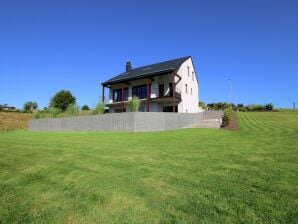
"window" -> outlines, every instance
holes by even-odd
[[[163,97],[164,95],[164,84],[160,84],[159,87],[159,97]]]
[[[192,94],[192,87],[191,89],[191,96]]]
[[[192,79],[194,82],[194,70],[192,73]]]
[[[113,100],[114,102],[118,102],[122,101],[122,93],[122,89],[114,89],[113,92]],[[124,88],[124,99],[123,99],[124,101],[128,101],[128,88]]]
[[[143,85],[139,86],[136,86],[132,87],[132,96],[136,96],[140,98],[140,99],[144,99],[147,98],[147,85]],[[151,91],[150,92],[151,86],[149,86],[149,94]]]
[[[188,86],[189,85],[185,84],[185,89],[186,95],[188,92]]]
[[[190,76],[189,70],[189,66],[187,66],[188,72],[188,76]]]

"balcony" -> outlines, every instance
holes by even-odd
[[[178,102],[182,101],[181,100],[181,93],[180,89],[176,88],[175,87],[175,91],[172,90],[172,88],[169,88],[164,91],[162,91],[158,88],[151,88],[150,91],[150,100],[153,102],[172,102],[173,100],[173,93],[175,96],[175,100]],[[114,105],[121,104],[122,102],[118,97],[113,100],[113,94],[110,94],[109,99],[109,101],[104,101],[106,102],[110,102],[106,105]],[[126,94],[123,101],[124,104],[128,102],[132,97],[132,93],[130,90],[128,93],[128,98]],[[137,95],[140,99],[142,101],[146,101],[147,99],[147,94],[144,93],[140,95],[139,96]]]

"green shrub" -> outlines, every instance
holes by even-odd
[[[83,105],[85,106],[82,106],[81,110],[90,110],[89,106],[87,105]]]
[[[92,112],[92,114],[96,115],[97,114],[103,114],[104,113],[104,109],[105,105],[102,103],[98,103],[95,108]]]
[[[238,110],[241,112],[246,112],[247,110],[247,108],[245,107],[238,107]]]
[[[49,107],[47,111],[50,116],[50,117],[55,118],[59,116],[61,112],[61,109],[53,107]]]
[[[229,104],[224,102],[219,102],[217,103],[211,103],[207,104],[208,109],[211,110],[223,110],[227,108],[228,106],[229,108]]]
[[[229,107],[224,110],[224,114],[222,124],[223,127],[227,127],[229,124],[231,120],[233,111],[232,112],[232,107]]]
[[[272,103],[269,103],[265,105],[265,109],[269,111],[272,111],[274,107]]]
[[[140,103],[140,99],[136,96],[131,97],[133,98],[128,102],[129,108],[130,106],[130,111],[133,112],[138,112],[139,110]]]
[[[201,101],[199,103],[199,107],[203,108],[201,109],[206,109],[206,106],[205,102]]]
[[[251,104],[247,106],[246,107],[247,111],[261,111],[265,110],[265,107],[263,105],[257,104]]]
[[[71,104],[67,107],[66,112],[67,114],[72,116],[76,116],[78,115],[80,111],[80,107],[78,105],[74,104]]]
[[[32,116],[33,119],[38,119],[45,118],[45,116],[42,112],[38,111],[37,111],[33,113]]]

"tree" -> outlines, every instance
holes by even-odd
[[[72,95],[70,91],[62,90],[58,92],[51,98],[50,103],[50,107],[58,108],[59,109],[63,111],[65,111],[70,104],[72,104],[76,103],[76,98]]]
[[[29,101],[25,103],[23,109],[25,110],[23,111],[29,112],[33,112],[31,111],[38,108],[38,104],[35,102]]]
[[[205,102],[201,101],[200,100],[199,105],[202,109],[206,109],[206,105]]]
[[[89,106],[87,105],[83,105],[85,106],[82,106],[81,110],[90,110]]]
[[[265,105],[265,109],[270,111],[273,110],[274,107],[272,103],[269,103]]]

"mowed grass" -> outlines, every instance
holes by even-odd
[[[82,133],[32,133],[23,131],[0,133],[0,223],[297,223],[298,191],[298,112],[273,112],[271,113],[238,113],[240,131],[234,131],[203,129],[187,129],[163,132],[139,133],[86,132]]]

